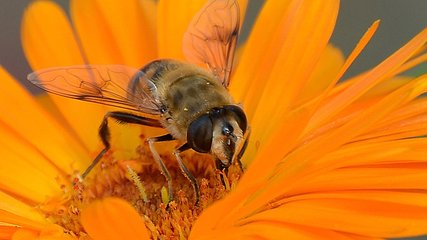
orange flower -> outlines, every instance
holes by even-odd
[[[117,138],[119,131],[113,133],[113,155],[109,155],[82,189],[73,189],[71,182],[76,173],[84,170],[99,150],[96,128],[106,111],[104,107],[51,96],[52,100],[30,96],[1,68],[0,75],[4,86],[0,99],[4,104],[0,113],[0,152],[4,160],[0,169],[0,238],[5,239],[88,239],[137,239],[167,237],[198,239],[280,239],[372,239],[411,236],[427,234],[427,138],[427,99],[420,97],[427,89],[427,74],[415,78],[400,76],[403,72],[427,59],[424,46],[427,40],[427,28],[379,65],[342,83],[338,81],[371,38],[380,22],[374,22],[345,61],[338,50],[328,44],[338,12],[339,1],[269,0],[263,8],[241,54],[229,90],[238,102],[242,102],[252,128],[251,139],[243,160],[247,168],[237,185],[224,198],[210,205],[211,201],[222,197],[229,189],[223,189],[210,162],[203,163],[200,155],[188,156],[190,166],[202,184],[202,208],[196,208],[185,196],[192,191],[188,182],[177,179],[178,199],[168,210],[160,202],[160,189],[164,182],[159,173],[144,161],[144,147],[138,147],[141,157],[122,153],[121,140],[138,145],[140,141],[133,127]],[[22,28],[23,45],[28,59],[34,69],[56,66],[81,64],[85,62],[100,64],[125,64],[138,68],[154,58],[182,58],[181,38],[191,18],[205,2],[193,0],[191,4],[172,0],[150,1],[99,1],[71,0],[72,28],[63,11],[51,1],[35,1],[25,12]],[[125,175],[131,167],[141,178],[152,202],[146,204],[138,192],[141,188],[132,183],[133,178]],[[239,176],[229,176],[233,185]],[[143,135],[152,134],[144,127]],[[247,4],[239,1],[242,9]]]

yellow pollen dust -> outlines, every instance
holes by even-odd
[[[82,182],[75,181],[77,174],[69,177],[74,184],[63,185],[64,195],[51,200],[40,208],[52,221],[67,230],[70,235],[84,239],[88,237],[79,220],[81,209],[94,200],[109,196],[119,197],[128,201],[139,213],[145,221],[146,227],[151,233],[153,239],[186,239],[194,222],[203,210],[214,202],[220,199],[236,185],[241,173],[238,166],[230,166],[228,176],[215,168],[214,159],[208,155],[199,154],[189,151],[182,156],[189,170],[196,178],[199,184],[201,195],[199,205],[195,205],[194,191],[191,184],[182,173],[172,154],[161,154],[173,180],[174,199],[166,205],[162,199],[162,189],[167,193],[167,185],[165,177],[161,174],[147,146],[138,146],[139,157],[131,160],[120,160],[114,159],[112,152],[107,153],[100,162]],[[226,180],[224,185],[221,180],[221,176]]]

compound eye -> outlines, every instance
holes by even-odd
[[[247,128],[247,119],[245,114],[241,108],[237,106],[233,105],[228,105],[224,107],[229,113],[233,115],[241,130],[242,130],[244,134]]]
[[[198,152],[202,153],[206,153],[210,151],[212,142],[213,134],[213,124],[208,114],[204,114],[195,120],[189,125],[187,133],[187,142],[191,148]]]

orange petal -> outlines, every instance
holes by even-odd
[[[329,134],[325,134],[298,148],[286,156],[271,175],[275,180],[262,190],[256,201],[260,204],[268,198],[273,199],[277,196],[277,190],[283,188],[282,181],[295,181],[300,176],[316,166],[312,165],[321,157],[337,149],[346,143],[350,143],[353,138],[361,133],[388,114],[392,111],[400,107],[424,91],[427,86],[425,82],[424,77],[420,77],[417,81],[414,81],[384,98],[379,103],[375,104],[341,127],[335,129]]]
[[[260,139],[257,139],[251,136],[249,143],[250,144],[255,145],[253,148],[249,145],[243,158],[244,162],[250,166],[240,180],[239,184],[244,185],[248,184],[251,185],[259,179],[263,179],[270,174],[277,165],[282,160],[284,156],[295,148],[300,135],[306,126],[307,123],[310,119],[315,108],[315,104],[311,104],[289,112],[286,118],[282,120],[282,124],[278,124],[277,128],[271,138],[264,140],[262,145]]]
[[[81,54],[81,52],[73,31],[64,11],[56,4],[50,1],[33,1],[26,10],[23,17],[21,33],[22,35],[22,44],[27,58],[30,64],[33,69],[38,69],[55,66],[78,65],[85,62]],[[102,108],[65,99],[52,96],[53,100],[68,122],[62,125],[71,127],[69,131],[75,136],[79,137],[78,141],[82,142],[88,146],[87,148],[91,150],[95,149],[98,145],[98,141],[95,130],[94,137],[88,136],[83,132],[87,129],[96,129],[103,114]],[[86,116],[86,120],[82,121],[82,116]]]
[[[416,105],[411,103],[407,106],[405,106],[388,115],[382,120],[371,126],[370,132],[369,134],[365,134],[352,141],[357,141],[364,139],[378,137],[376,140],[380,140],[381,135],[390,139],[396,139],[400,138],[396,134],[403,133],[408,137],[413,136],[419,136],[423,135],[421,131],[419,134],[412,132],[424,129],[423,122],[423,115],[427,110],[424,103],[420,99]],[[410,83],[413,79],[406,77],[396,77],[386,81],[371,89],[357,100],[338,114],[335,117],[334,121],[317,128],[314,132],[306,136],[302,142],[305,142],[318,136],[341,126],[352,119],[363,111],[378,103],[386,95]]]
[[[392,123],[383,124],[377,127],[368,133],[361,136],[356,139],[356,141],[383,141],[387,141],[399,139],[411,138],[415,136],[423,136],[427,134],[427,128],[426,130],[427,122],[427,108],[425,103],[423,104],[417,104],[416,107],[422,108],[425,112],[421,114],[410,117],[410,116],[418,111],[410,112],[405,112],[406,115],[393,115],[396,117]]]
[[[272,201],[279,198],[285,198],[306,192],[337,191],[341,191],[351,189],[376,189],[380,190],[387,189],[391,191],[404,191],[422,189],[423,192],[427,187],[424,179],[426,178],[425,169],[427,167],[425,158],[427,151],[424,139],[414,139],[410,140],[394,141],[388,144],[382,143],[372,144],[372,148],[367,148],[366,144],[359,144],[360,147],[349,148],[343,149],[338,152],[328,155],[328,161],[324,161],[319,157],[312,168],[307,168],[305,175],[301,175],[297,177],[292,177],[284,178],[279,181],[277,176],[273,176],[265,183],[266,185],[262,187],[248,199],[241,209],[233,209],[236,215],[247,216],[257,212],[265,206],[275,205]],[[280,169],[281,174],[287,174],[287,169]],[[220,221],[225,221],[226,217],[223,215]],[[418,204],[414,200],[411,204]],[[272,188],[271,192],[266,189]],[[274,188],[271,187],[277,184]]]
[[[316,161],[316,171],[311,171],[312,175],[318,175],[322,172],[327,172],[336,169],[361,166],[362,167],[370,166],[375,167],[381,167],[381,166],[393,168],[399,167],[412,168],[422,165],[426,161],[423,157],[426,151],[426,140],[422,138],[414,138],[410,139],[397,140],[386,142],[356,142],[342,147],[338,150]],[[347,159],[344,161],[340,160],[342,159]]]
[[[256,173],[263,170],[262,165],[255,167],[257,162],[252,165],[244,176],[235,193],[206,211],[205,217],[199,219],[212,219],[213,223],[206,228],[216,230],[238,225],[238,220],[242,219],[243,224],[250,224],[256,221],[270,221],[266,219],[259,219],[258,215],[264,208],[268,209],[274,207],[269,219],[276,222],[283,216],[287,216],[286,210],[280,210],[281,206],[286,209],[287,203],[275,205],[274,201],[281,197],[294,196],[299,193],[291,190],[320,191],[324,190],[332,191],[364,188],[391,191],[390,195],[375,199],[351,200],[355,205],[350,204],[348,209],[338,209],[336,215],[328,214],[329,221],[323,218],[319,219],[317,214],[323,215],[323,209],[317,207],[313,201],[314,210],[320,210],[319,214],[309,211],[312,216],[306,216],[295,222],[301,225],[305,225],[303,219],[309,217],[312,222],[323,222],[317,225],[309,223],[308,227],[331,229],[326,226],[335,226],[334,219],[345,213],[347,217],[353,212],[357,213],[355,218],[344,222],[342,230],[331,228],[336,231],[346,231],[357,234],[378,237],[405,236],[425,233],[426,218],[418,217],[425,214],[425,173],[425,145],[422,138],[414,140],[416,149],[395,140],[392,146],[379,142],[375,151],[383,157],[376,160],[382,160],[384,164],[376,167],[370,165],[350,168],[348,164],[354,164],[354,161],[366,161],[365,164],[375,164],[375,153],[371,159],[368,153],[364,156],[357,155],[361,149],[349,149],[346,155],[339,155],[333,160],[319,164],[323,156],[331,156],[331,152],[342,149],[342,145],[351,143],[351,139],[359,133],[365,131],[371,126],[385,118],[393,112],[401,109],[420,94],[426,91],[425,75],[399,88],[370,106],[343,127],[335,129],[329,137],[314,149],[309,148],[313,143],[309,141],[286,156],[287,151],[282,150],[286,146],[281,139],[277,138],[275,148],[267,145],[271,153],[267,154],[263,151],[264,160],[268,157],[266,162],[281,160],[269,175],[264,175],[267,179],[264,184],[256,178]],[[358,223],[363,221],[363,214],[370,215],[369,211],[363,212],[357,207],[372,204],[374,209],[393,194],[398,194],[402,191],[419,191],[418,199],[413,195],[410,202],[386,202],[381,212],[376,216],[372,216],[366,225],[375,226],[377,221],[386,222],[382,228],[373,230],[364,225],[360,227]],[[412,216],[416,224],[412,225],[404,225]],[[403,217],[396,209],[400,209],[409,213]],[[331,168],[336,168],[337,171],[326,172]],[[298,216],[297,210],[289,216]],[[331,199],[331,207],[335,205],[335,200]],[[305,154],[293,157],[297,152]],[[341,201],[344,206],[349,201]],[[382,212],[390,212],[383,217]],[[299,211],[308,211],[302,207]],[[395,199],[406,199],[403,196]],[[326,220],[325,227],[321,224]],[[329,148],[337,143],[335,148]],[[248,180],[248,174],[253,177]],[[327,209],[328,213],[335,211]],[[229,211],[222,211],[223,207]],[[245,178],[245,184],[241,184]],[[414,163],[410,161],[421,161]]]
[[[77,239],[77,238],[72,236],[65,232],[62,228],[57,225],[49,225],[41,231],[40,232],[36,232],[25,228],[22,228],[16,231],[11,239],[16,240],[31,240],[35,239],[52,240],[70,240]]]
[[[260,213],[241,222],[240,224],[252,221],[258,222],[269,221],[278,221],[324,229],[328,229],[340,232],[348,232],[356,235],[377,237],[378,238],[385,238],[411,236],[421,235],[427,233],[427,220],[425,217],[427,213],[427,207],[422,207],[410,205],[389,203],[381,201],[345,199],[323,196],[323,198],[311,199],[290,202],[280,207]]]
[[[319,140],[316,144],[322,144],[322,148],[318,145],[320,152],[313,151],[317,153],[317,157],[321,156],[321,152],[326,151],[332,146],[341,142],[341,144],[347,141],[351,141],[353,137],[363,133],[372,126],[379,122],[394,111],[399,109],[419,95],[423,93],[427,90],[427,85],[425,80],[427,76],[422,76],[414,80],[397,90],[391,93],[359,114],[353,119],[343,126],[335,129],[332,134],[324,139],[329,143],[323,142],[320,137],[315,141]],[[341,132],[345,130],[345,133]]]
[[[0,190],[0,222],[21,226],[24,226],[35,230],[40,229],[43,225],[48,223],[43,215],[39,212],[33,207],[26,204],[7,194]]]
[[[238,100],[240,100],[237,92],[246,91],[243,103],[246,112],[252,126],[263,126],[261,127],[253,127],[251,138],[247,151],[249,156],[255,156],[255,142],[263,144],[273,131],[285,121],[286,115],[293,108],[298,96],[309,79],[326,46],[333,29],[339,5],[338,1],[327,1],[326,3],[312,4],[312,2],[295,0],[290,2],[278,1],[267,2],[253,31],[253,39],[249,38],[247,46],[267,46],[268,49],[256,50],[260,48],[246,48],[249,53],[244,52],[230,88],[233,94],[237,94]],[[265,39],[271,39],[272,42],[266,43],[264,39],[256,41],[254,37]],[[264,19],[269,22],[276,22],[273,27],[269,23],[262,24]],[[246,87],[244,81],[251,82],[251,85]],[[272,21],[271,17],[277,15],[277,19]],[[254,66],[254,62],[259,64]],[[254,72],[256,68],[259,72]]]
[[[337,48],[329,44],[325,49],[313,72],[311,77],[307,82],[303,92],[300,95],[298,100],[299,104],[312,99],[317,96],[327,88],[336,77],[339,71],[344,63],[344,56],[342,52]]]
[[[396,75],[408,70],[423,63],[427,61],[427,54],[423,54],[421,55],[416,57],[412,59],[404,64],[398,69],[396,71],[394,74],[396,74]],[[424,72],[420,72],[421,75]],[[411,74],[414,75],[416,76],[416,74]]]
[[[217,202],[214,206],[205,210],[199,217],[192,229],[190,239],[217,239],[219,231],[221,233],[221,237],[225,239],[234,239],[238,238],[251,239],[282,239],[286,238],[295,239],[377,239],[372,236],[366,237],[348,232],[338,232],[330,228],[321,228],[296,224],[290,221],[281,221],[287,216],[279,215],[272,217],[268,220],[258,221],[252,221],[249,219],[255,219],[257,215],[251,216],[243,215],[241,210],[246,207],[240,203],[246,199],[241,196],[233,197],[228,196],[224,201]],[[230,210],[222,211],[229,208],[230,204],[233,204]],[[398,199],[404,200],[404,196]],[[304,195],[300,198],[305,200]],[[282,208],[286,208],[285,203]],[[376,198],[367,198],[371,200]],[[346,196],[345,193],[340,195]],[[333,227],[333,223],[329,223]],[[238,201],[236,204],[234,200]],[[412,200],[415,198],[409,198]],[[340,219],[342,216],[338,216]],[[314,196],[312,197],[318,199]],[[311,214],[316,215],[316,213]],[[229,214],[234,216],[229,216]]]
[[[342,233],[331,230],[309,227],[286,223],[282,223],[273,220],[271,221],[263,221],[253,222],[249,224],[224,229],[220,228],[211,228],[211,226],[206,226],[196,225],[193,228],[189,239],[200,239],[204,240],[211,239],[218,239],[218,234],[220,231],[221,239],[263,239],[299,239],[303,240],[322,239],[326,240],[331,239],[343,239],[347,240],[362,239],[368,239],[348,233]],[[368,238],[371,240],[374,238]]]
[[[1,223],[0,225],[0,239],[12,239],[12,237],[16,231],[18,231],[20,228],[16,226],[3,226]]]
[[[75,65],[84,63],[80,50],[71,27],[64,11],[56,4],[50,1],[34,1],[29,5],[24,14],[22,22],[22,27],[21,32],[23,49],[30,64],[33,69],[38,69],[56,66]]]
[[[367,239],[372,240],[375,238],[369,238],[349,233],[320,228],[303,226],[294,224],[283,223],[273,220],[270,221],[257,221],[250,224],[241,226],[237,232],[245,239],[248,237],[255,239],[302,239],[311,240],[315,239],[320,240],[327,240],[331,239],[342,240],[356,240]]]
[[[232,84],[245,93],[246,97],[243,102],[249,109],[249,116],[251,116],[253,109],[258,104],[262,104],[262,100],[257,101],[262,95],[276,93],[271,89],[274,85],[276,89],[283,89],[279,86],[286,84],[285,92],[295,90],[293,94],[297,95],[301,86],[306,82],[326,46],[333,29],[338,8],[338,2],[328,1],[327,4],[314,4],[302,1],[273,1],[266,3],[247,43],[248,46],[267,46],[267,49],[263,48],[247,48],[247,52],[243,54],[241,63],[236,71],[236,81]],[[280,99],[284,106],[288,106],[293,98],[292,93],[287,97],[285,93],[286,98]],[[253,83],[245,92],[245,84],[243,81]],[[309,34],[312,41],[306,41]],[[322,31],[314,31],[312,30],[322,28]],[[271,39],[266,44],[264,39]],[[270,18],[277,17],[276,21]],[[241,100],[238,94],[236,99]],[[256,68],[260,72],[254,72]],[[233,94],[233,86],[230,87]],[[304,69],[300,72],[299,68]],[[271,78],[271,81],[265,81]],[[244,71],[246,68],[249,72]],[[260,56],[254,56],[260,54]]]
[[[77,238],[78,237],[72,236],[66,232],[63,228],[59,226],[54,224],[49,224],[51,225],[48,225],[40,231],[39,236],[40,239],[53,240],[76,240]]]
[[[119,1],[96,1],[74,0],[71,3],[71,15],[88,61],[92,64],[123,64],[138,68],[143,66],[150,61],[155,59],[156,55],[156,33],[151,25],[154,17],[155,5],[154,1],[143,1],[133,0],[121,2]]]
[[[0,136],[2,140],[0,140],[0,152],[2,156],[7,162],[3,163],[0,172],[0,189],[33,203],[39,203],[45,201],[48,195],[50,196],[61,193],[60,187],[57,181],[62,173],[50,162],[42,155],[35,148],[12,133],[7,128],[3,128],[0,123]]]
[[[310,180],[301,179],[301,183],[297,183],[296,186],[289,186],[289,188],[298,188],[295,191],[301,192],[320,191],[334,191],[360,189],[381,190],[383,189],[392,191],[402,189],[408,190],[426,189],[426,184],[421,181],[426,178],[427,174],[423,173],[426,171],[425,163],[418,164],[400,163],[395,164],[385,164],[372,167],[373,166],[348,167],[348,169],[342,170],[335,170],[316,176],[310,176]],[[286,194],[292,194],[295,192],[289,189]]]
[[[37,239],[38,235],[38,233],[27,229],[18,229],[13,235],[12,240],[24,240]]]
[[[159,57],[162,58],[184,59],[182,48],[182,38],[192,18],[202,7],[207,2],[204,0],[181,1],[167,0],[160,0],[158,4],[157,21],[158,37],[157,35]]]
[[[425,29],[404,46],[376,67],[367,73],[359,77],[359,80],[353,84],[348,88],[323,105],[313,118],[316,121],[311,122],[307,129],[312,129],[331,118],[340,111],[346,107],[376,85],[388,79],[392,73],[393,73],[406,61],[422,46],[427,42],[427,29]]]
[[[271,225],[297,226],[314,233],[319,230],[349,233],[348,238],[369,238],[398,237],[422,234],[427,233],[426,202],[426,150],[425,139],[416,139],[376,143],[352,142],[356,137],[384,122],[390,116],[397,113],[413,102],[415,98],[426,91],[425,75],[404,85],[388,86],[389,92],[370,92],[377,96],[374,102],[357,112],[344,124],[334,128],[327,134],[305,141],[301,141],[299,146],[288,146],[289,138],[298,137],[289,126],[289,136],[287,131],[279,132],[286,127],[280,127],[275,139],[267,142],[266,147],[259,152],[259,158],[249,168],[235,191],[222,201],[215,204],[201,215],[193,229],[197,236],[203,236],[203,231],[208,232],[245,233],[254,238],[262,238],[262,228],[256,225],[269,224],[269,234],[279,233]],[[369,74],[378,74],[376,84],[392,76],[406,59],[424,43],[425,33],[423,32],[405,47],[376,69],[358,79],[366,79]],[[307,117],[319,101],[312,104],[307,104],[290,112],[284,119],[286,124],[292,122],[300,130],[301,125],[306,123]],[[357,89],[364,81],[354,81],[346,87],[335,92],[338,88],[330,89],[336,94],[330,98],[353,93],[347,89],[354,88],[364,92],[353,98],[349,105],[356,102],[374,86],[365,83],[365,89]],[[302,123],[296,122],[297,116],[302,116]],[[330,121],[334,122],[337,115],[332,115]],[[249,232],[252,225],[257,231]],[[412,109],[407,116],[417,112]],[[406,113],[397,116],[404,117]],[[268,166],[266,171],[264,165]]]
[[[235,235],[262,236],[264,232],[256,225],[261,224],[267,229],[282,224],[282,229],[288,227],[293,230],[300,229],[302,224],[302,235],[312,233],[328,236],[327,232],[347,232],[350,240],[357,236],[374,237],[398,237],[425,234],[426,230],[427,219],[424,217],[427,210],[427,204],[425,192],[425,169],[414,166],[414,170],[421,174],[408,173],[399,175],[399,171],[406,168],[403,166],[395,168],[397,174],[391,174],[383,172],[379,169],[360,169],[360,173],[343,172],[339,177],[331,178],[328,186],[338,186],[338,188],[327,189],[315,183],[329,174],[318,175],[322,178],[306,183],[313,189],[308,189],[301,186],[296,188],[300,190],[313,191],[313,194],[299,194],[295,192],[285,191],[283,203],[277,204],[271,203],[272,209],[265,212],[254,212],[247,214],[247,206],[240,204],[245,198],[231,196],[208,209],[200,216],[193,229],[192,235],[199,237],[212,235],[218,232],[223,232],[228,236],[236,231]],[[293,207],[298,204],[300,200],[310,200],[310,206],[301,207],[294,211]],[[379,190],[346,190],[351,189],[375,187],[376,184]],[[403,185],[408,180],[401,178],[405,176],[413,179],[409,185]],[[283,237],[286,230],[280,231],[276,229],[275,234]],[[323,209],[322,205],[325,201],[331,206],[327,209]],[[231,203],[233,207],[231,211],[224,211]],[[412,186],[415,190],[409,191],[405,190],[408,186]],[[426,153],[420,153],[420,161]],[[382,221],[381,227],[377,227],[378,221]],[[372,176],[366,181],[362,180],[367,176]],[[289,182],[281,186],[292,184],[295,182]],[[259,231],[251,231],[252,226]],[[362,155],[357,158],[365,161]],[[378,181],[378,177],[387,178]],[[363,221],[364,215],[369,221]],[[388,186],[389,190],[385,190],[384,186]],[[234,200],[240,201],[237,205]],[[379,211],[377,206],[382,206]],[[425,148],[425,144],[419,144]],[[287,208],[290,203],[290,210]],[[341,217],[345,215],[345,220]]]
[[[158,33],[157,37],[159,54],[159,58],[170,58],[184,60],[184,56],[182,50],[182,46],[184,33],[187,29],[191,20],[202,7],[206,4],[207,0],[194,0],[182,2],[183,1],[164,0],[160,0],[158,5],[157,20],[158,18],[157,25]],[[243,22],[245,12],[247,4],[247,0],[239,0],[240,11],[241,15],[241,22]]]
[[[106,199],[96,201],[92,203],[83,210],[81,216],[81,221],[85,230],[92,238],[96,240],[100,239],[104,240],[125,239],[149,239],[150,237],[147,231],[142,218],[135,210],[135,209],[122,199],[114,198],[104,198]]]
[[[41,106],[54,117],[60,122],[66,122],[66,120],[59,110],[57,105],[55,104],[49,94],[41,94],[36,96],[35,97],[35,98],[38,104]]]
[[[383,82],[372,88],[358,99],[358,101],[362,101],[367,99],[374,98],[380,96],[384,96],[394,91],[413,80],[413,78],[407,77],[397,76],[399,77],[394,77]]]
[[[87,157],[92,160],[99,149],[101,145],[98,134],[98,128],[105,114],[110,109],[102,105],[84,102],[75,99],[71,99],[60,96],[49,94],[50,97],[65,119],[66,121],[62,124],[68,127],[73,135],[84,147],[87,153]]]
[[[371,26],[365,33],[359,41],[356,46],[345,61],[336,76],[333,77],[329,83],[329,86],[324,90],[322,94],[313,101],[314,107],[321,106],[321,104],[328,95],[331,90],[336,90],[332,92],[340,92],[339,88],[340,89],[345,89],[347,85],[347,87],[353,85],[356,80],[351,81],[347,81],[340,86],[336,88],[336,83],[338,82],[348,69],[357,57],[366,46],[375,33],[379,26],[379,20],[376,20]],[[311,129],[306,127],[305,131],[300,134],[304,135]]]
[[[39,231],[45,227],[46,225],[39,222],[35,222],[24,217],[17,215],[11,213],[0,209],[0,221],[4,223],[7,223],[19,226],[32,231],[32,232],[36,232]]]
[[[376,32],[379,26],[380,22],[381,21],[377,20],[371,25],[361,38],[355,47],[347,58],[342,67],[337,75],[331,83],[328,90],[332,89],[345,73],[354,61],[359,55],[369,42],[372,38]]]
[[[309,116],[311,113],[310,107],[306,108],[301,108],[301,113],[306,113],[305,115],[296,115],[294,114],[299,112],[290,112],[296,116],[305,116],[303,117],[294,117],[290,114],[287,115],[291,118],[286,119],[286,125],[282,128],[288,131],[278,131],[276,137],[267,143],[268,148],[262,151],[262,154],[268,154],[270,160],[266,163],[265,161],[257,163],[257,167],[253,168],[257,170],[252,173],[249,168],[241,182],[242,183],[250,183],[249,179],[258,179],[265,174],[272,170],[276,163],[272,159],[281,160],[280,168],[274,169],[273,173],[281,172],[285,175],[290,174],[295,174],[295,172],[307,168],[307,164],[310,164],[308,160],[309,156],[299,156],[294,158],[295,162],[289,159],[295,157],[292,155],[298,152],[312,154],[313,159],[319,158],[322,152],[331,151],[326,149],[338,142],[337,139],[329,138],[321,144],[319,142],[315,144],[320,144],[315,149],[307,150],[308,145],[304,142],[305,146],[293,152],[292,154],[288,155],[285,162],[283,158],[291,148],[296,146],[293,143],[297,137],[298,131],[304,126],[307,116],[307,112]],[[333,136],[338,137],[349,136],[348,131],[353,132],[355,131],[347,129],[347,133],[343,134],[342,132],[334,134]],[[399,103],[395,102],[394,108],[403,104],[402,102]],[[392,108],[385,108],[381,111],[392,111]],[[391,102],[397,100],[392,97],[388,99]],[[385,115],[376,115],[377,120]],[[365,116],[366,120],[376,120],[372,118],[369,119]],[[407,89],[403,91],[409,91],[407,94],[412,90]],[[358,125],[365,126],[364,124],[360,123]],[[397,97],[398,93],[394,96],[398,98],[402,97]],[[406,101],[411,101],[407,97]],[[371,114],[373,114],[375,110],[372,110]],[[377,108],[383,108],[384,105]],[[264,193],[266,197],[269,194]],[[352,125],[353,129],[356,125]],[[282,137],[286,135],[286,139]],[[274,190],[269,193],[275,192]]]
[[[24,144],[36,150],[43,155],[44,158],[56,166],[64,172],[70,173],[75,167],[80,168],[87,160],[87,154],[78,142],[69,133],[38,105],[32,97],[2,68],[0,68],[0,76],[4,89],[8,89],[8,91],[3,91],[0,95],[0,101],[5,102],[13,102],[13,105],[7,104],[3,104],[0,108],[0,117],[3,127],[10,129]],[[25,155],[25,151],[19,154]]]
[[[267,73],[272,69],[265,64],[262,66],[269,69],[261,68],[262,60],[267,60],[272,63],[277,57],[277,43],[274,46],[275,51],[267,47],[271,46],[274,40],[283,39],[285,35],[280,35],[280,23],[283,16],[291,2],[289,1],[267,1],[264,5],[251,32],[251,34],[245,44],[247,46],[240,59],[238,67],[234,70],[236,71],[231,82],[230,91],[238,102],[242,102],[244,97],[247,93],[251,83],[250,79],[254,80],[259,71],[263,73]],[[261,47],[251,47],[253,46],[263,46]]]

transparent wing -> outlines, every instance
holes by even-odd
[[[152,92],[157,90],[155,85],[149,80],[144,77],[144,73],[136,69],[130,67],[119,65],[82,65],[76,66],[50,68],[34,72],[28,75],[28,80],[37,86],[49,92],[70,98],[133,110],[140,111],[151,114],[159,114],[160,103],[153,97]]]
[[[183,52],[188,61],[201,66],[207,66],[226,88],[229,84],[229,80],[232,68],[233,60],[240,26],[239,19],[239,8],[237,0],[210,0],[192,20],[183,38]]]

